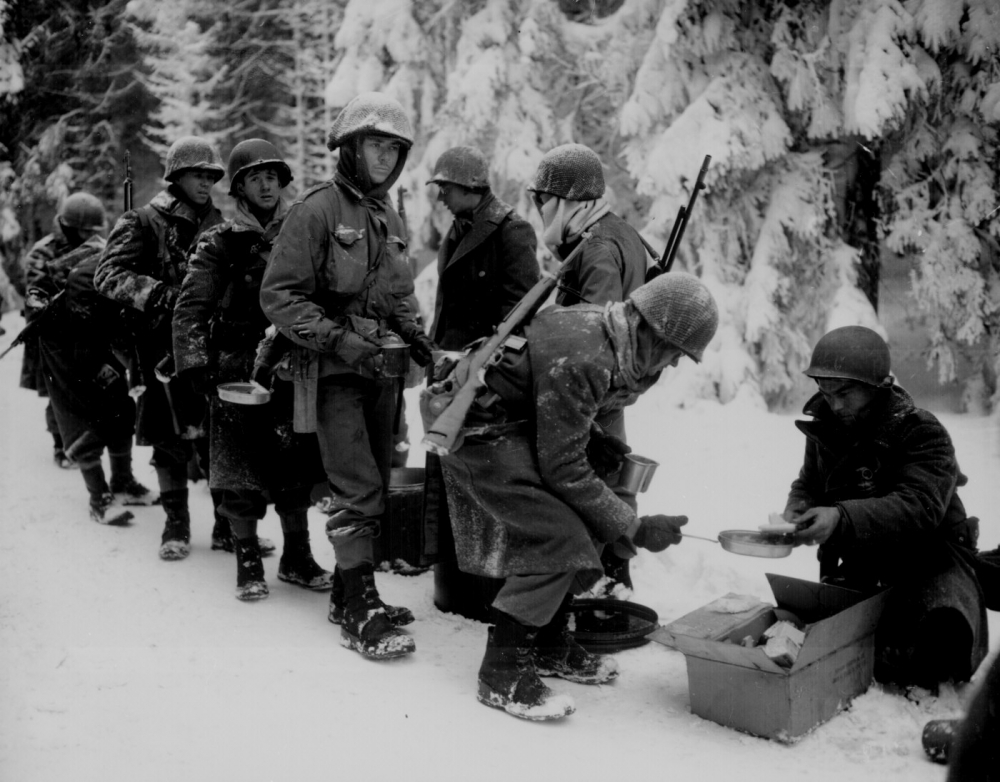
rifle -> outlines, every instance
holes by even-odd
[[[557,286],[566,269],[592,235],[585,231],[579,243],[564,261],[555,275],[545,273],[495,328],[493,334],[475,351],[461,358],[446,378],[431,385],[421,392],[421,412],[425,422],[426,431],[421,443],[431,452],[440,456],[447,455],[456,448],[456,441],[470,407],[485,384],[484,379],[485,371],[493,360],[500,355],[505,343],[514,331],[533,316]],[[430,426],[426,426],[428,420],[434,421]]]
[[[145,392],[146,388],[141,375],[140,367],[133,334],[126,351],[123,356],[129,393],[133,398],[137,398]],[[125,173],[123,184],[123,205],[125,213],[133,210],[133,184],[130,160],[130,152],[126,150],[123,157]]]
[[[11,343],[0,355],[1,360],[16,347],[37,336],[49,314],[55,310],[55,306],[64,294],[64,290],[61,290],[43,307],[37,312],[33,318],[18,334]]]
[[[706,155],[696,180],[687,206],[682,205],[679,210],[666,245],[662,258],[658,259],[648,270],[644,281],[648,282],[656,277],[671,270],[674,261],[682,238],[694,206],[699,191],[705,188],[704,180],[711,160],[711,155]]]

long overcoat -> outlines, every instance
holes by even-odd
[[[438,252],[438,280],[432,337],[442,350],[460,350],[475,340],[490,335],[495,327],[539,279],[540,272],[536,256],[537,241],[532,227],[507,204],[489,193],[473,212],[470,226],[460,229],[464,221],[454,221]]]
[[[270,324],[260,307],[259,291],[273,242],[282,222],[276,218],[265,228],[241,211],[236,218],[205,231],[191,256],[173,317],[174,353],[178,373],[193,368],[206,368],[211,387],[228,382],[246,382],[251,376],[258,346]],[[215,394],[210,396],[210,487],[265,491],[310,486],[325,479],[315,435],[293,433],[293,395],[291,383],[276,377],[271,400],[265,405],[245,406],[223,401]]]
[[[155,373],[156,365],[172,353],[171,313],[156,313],[149,305],[154,292],[166,286],[178,292],[187,270],[188,254],[202,233],[223,220],[221,213],[212,205],[198,212],[189,204],[179,198],[168,188],[157,195],[145,206],[122,215],[113,229],[95,276],[95,285],[102,294],[130,308],[133,334],[141,372],[146,391],[139,399],[137,415],[136,438],[139,445],[154,445],[171,441],[201,424],[205,409],[204,400],[175,378],[168,384],[181,432],[175,431],[167,394]]]
[[[603,571],[595,541],[611,544],[627,534],[636,514],[597,474],[586,456],[593,421],[634,403],[639,393],[615,384],[616,353],[605,326],[603,308],[585,305],[568,308],[552,307],[536,315],[526,329],[529,355],[528,392],[523,396],[534,413],[522,420],[484,426],[480,434],[467,433],[461,448],[441,458],[459,566],[465,572],[492,577],[579,571],[582,588],[597,580]],[[646,379],[646,389],[656,381],[657,375]]]
[[[866,593],[888,585],[894,588],[878,631],[883,654],[893,658],[897,646],[928,611],[938,608],[955,608],[967,621],[974,640],[969,672],[974,671],[985,655],[988,640],[983,594],[973,572],[978,519],[968,517],[956,490],[968,481],[959,468],[950,436],[934,415],[916,407],[906,391],[895,385],[859,436],[847,436],[819,393],[807,402],[803,412],[815,420],[795,422],[807,437],[804,461],[798,478],[793,482],[786,507],[795,511],[818,506],[837,506],[843,517],[833,536],[819,548],[820,577]]]
[[[623,301],[645,281],[647,255],[645,247],[636,231],[622,218],[609,211],[587,230],[593,235],[564,272],[556,303],[567,307],[581,303],[600,304]],[[573,242],[559,247],[561,258],[567,258],[578,242]]]

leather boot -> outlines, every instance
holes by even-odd
[[[256,535],[244,539],[234,538],[237,567],[237,577],[236,598],[245,601],[252,601],[266,598],[269,592],[265,579],[260,550]]]
[[[533,652],[533,656],[537,672],[542,676],[556,676],[571,681],[584,684],[603,684],[617,677],[619,672],[617,661],[612,657],[606,657],[587,651],[575,639],[569,631],[569,615],[573,596],[567,595],[551,622],[539,630]]]
[[[477,697],[480,702],[492,707],[501,709],[518,718],[537,721],[558,719],[575,712],[575,705],[571,696],[555,693],[542,682],[535,669],[532,652],[538,629],[523,625],[504,613],[496,612],[496,625],[489,628],[487,647],[479,672]]]
[[[344,586],[342,572],[339,566],[335,566],[332,581],[331,595],[328,612],[328,619],[331,623],[340,625],[343,621],[345,607]],[[401,606],[394,606],[386,604],[378,599],[394,627],[400,627],[410,624],[416,619],[408,608]]]
[[[341,644],[358,652],[368,659],[383,660],[404,656],[415,651],[415,644],[412,638],[396,628],[389,618],[375,586],[373,567],[369,562],[357,567],[341,571],[344,585],[345,610],[341,628]]]
[[[308,529],[284,532],[284,549],[279,563],[278,578],[283,581],[317,591],[330,588],[335,574],[320,567],[312,555]]]
[[[106,481],[102,467],[99,463],[91,467],[81,468],[81,473],[90,496],[89,511],[91,519],[98,523],[108,525],[125,525],[133,518],[133,514],[122,506],[111,492]]]
[[[160,558],[166,560],[179,560],[187,557],[190,552],[190,518],[188,506],[188,489],[176,489],[166,491],[161,493],[161,502],[167,517],[162,536],[159,552]]]

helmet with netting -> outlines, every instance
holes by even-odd
[[[337,116],[332,125],[327,138],[327,148],[333,150],[342,145],[346,139],[361,133],[369,133],[392,137],[402,141],[409,148],[413,143],[413,132],[411,124],[401,104],[397,101],[381,93],[375,92],[367,92],[359,95],[352,99]]]
[[[457,146],[445,151],[438,159],[434,167],[432,178],[428,180],[428,184],[454,183],[473,190],[483,190],[489,187],[488,173],[489,167],[486,157],[480,150],[470,146]]]
[[[815,379],[827,378],[852,380],[879,387],[891,384],[889,348],[883,338],[871,329],[860,326],[847,326],[831,330],[819,340],[814,348],[809,366],[803,373]]]
[[[85,192],[76,192],[66,198],[59,209],[57,215],[62,226],[77,229],[87,229],[102,230],[105,225],[105,209],[100,200],[92,194]]]
[[[166,156],[164,178],[169,182],[174,182],[179,175],[188,170],[197,170],[210,172],[214,177],[216,182],[222,178],[225,172],[220,156],[211,143],[205,138],[194,136],[186,136],[178,139],[171,145]]]
[[[256,138],[242,141],[235,146],[230,154],[227,173],[230,180],[229,196],[237,196],[236,186],[250,170],[260,167],[274,168],[278,172],[279,186],[283,188],[288,185],[293,178],[292,172],[274,145],[265,140]]]
[[[582,201],[594,200],[603,196],[605,189],[603,167],[599,158],[590,148],[580,144],[571,143],[556,147],[545,154],[540,162],[533,181],[527,189],[534,192],[549,193],[569,200]]]
[[[701,361],[704,351],[716,332],[719,320],[718,309],[714,298],[705,285],[695,276],[684,272],[670,272],[662,274],[633,291],[629,298],[657,336],[675,346],[697,362]]]

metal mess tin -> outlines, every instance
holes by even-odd
[[[794,547],[792,534],[765,534],[760,532],[741,530],[727,530],[719,533],[718,538],[719,542],[725,550],[733,553],[750,556],[768,558],[782,558],[790,555]]]
[[[271,397],[271,392],[258,385],[248,382],[232,382],[218,385],[217,390],[220,399],[227,402],[244,405],[261,405],[267,403]]]
[[[636,494],[644,492],[649,488],[653,475],[660,463],[651,459],[634,454],[630,453],[624,455],[622,466],[616,486],[628,494]]]
[[[381,375],[388,378],[405,377],[409,369],[409,345],[396,340],[383,343],[381,349],[383,360]]]

